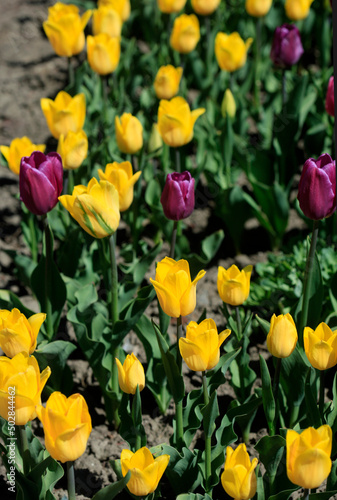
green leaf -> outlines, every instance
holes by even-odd
[[[264,410],[268,425],[270,429],[274,429],[274,424],[276,407],[273,392],[271,383],[271,379],[268,368],[267,364],[264,358],[260,354],[260,364],[262,384],[262,394],[263,404]]]
[[[183,447],[181,454],[174,448],[166,444],[160,446],[161,450],[161,454],[167,454],[171,456],[167,467],[165,473],[176,495],[187,490],[194,491],[200,484],[201,478],[201,474],[198,466],[199,460],[197,453],[188,449],[188,448]]]
[[[264,464],[267,473],[269,477],[269,482],[272,484],[274,480],[277,473],[278,467],[281,461],[284,449],[286,445],[286,441],[282,436],[277,435],[275,436],[265,436],[259,440],[255,447],[259,454],[260,461]]]
[[[92,500],[111,500],[117,496],[126,486],[131,476],[131,471],[128,471],[124,478],[116,482],[105,487],[95,494],[92,498]]]
[[[270,496],[268,500],[288,500],[291,496],[293,492],[299,490],[299,487],[293,487],[295,488],[285,490],[275,495]]]
[[[210,438],[215,430],[215,421],[219,414],[219,410],[216,391],[214,391],[211,396],[208,404],[204,406],[202,410],[203,420],[203,425],[205,436]]]
[[[305,399],[307,414],[310,424],[316,428],[320,427],[323,423],[317,404],[317,394],[316,377],[315,370],[312,368],[308,370],[306,379],[305,384]]]
[[[40,344],[37,350],[35,350],[34,355],[38,361],[41,371],[48,366],[51,368],[51,376],[48,383],[52,385],[55,390],[61,390],[63,378],[65,374],[64,371],[66,366],[67,360],[72,352],[76,349],[75,345],[67,341],[58,340],[48,343]]]
[[[176,500],[212,500],[212,496],[211,498],[207,493],[205,495],[190,493],[186,493],[188,494],[182,494],[178,496]]]

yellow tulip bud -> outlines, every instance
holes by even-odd
[[[191,111],[189,105],[185,99],[181,97],[175,97],[169,101],[167,100],[161,100],[159,104],[158,115],[158,128],[164,142],[171,147],[178,147],[186,144],[192,140],[193,136],[193,128],[197,118],[205,112],[205,108],[199,108],[195,110]]]
[[[270,328],[267,338],[267,346],[270,353],[277,358],[284,358],[289,356],[295,349],[298,337],[295,323],[291,315],[289,314],[276,316],[274,313],[271,319]]]
[[[155,280],[149,278],[155,289],[160,305],[164,312],[169,316],[174,317],[185,316],[193,312],[196,306],[196,287],[197,283],[205,274],[204,270],[200,271],[194,280],[191,282],[189,263],[185,260],[176,261],[166,256],[162,261],[157,264]]]
[[[133,187],[141,175],[140,171],[133,174],[131,162],[127,161],[120,163],[114,162],[106,165],[105,173],[102,169],[98,169],[98,174],[101,180],[105,180],[108,181],[114,185],[118,192],[119,198],[119,210],[122,212],[128,209],[132,203],[134,191]]]
[[[305,352],[309,361],[313,367],[321,370],[325,370],[334,366],[337,364],[337,331],[333,331],[323,322],[317,326],[315,331],[309,327],[305,327],[303,336]]]
[[[15,174],[19,175],[20,169],[21,158],[25,156],[29,156],[35,151],[40,151],[44,153],[46,146],[42,144],[37,145],[32,143],[32,141],[27,137],[25,136],[21,138],[16,138],[11,141],[10,146],[0,146],[0,150],[6,160],[8,164],[9,169]]]
[[[119,37],[110,37],[107,33],[102,33],[95,36],[87,36],[87,56],[90,67],[97,73],[100,75],[107,75],[115,71],[118,65],[120,57],[120,41]]]
[[[118,379],[120,388],[124,393],[131,394],[135,394],[138,384],[139,388],[139,391],[142,391],[145,386],[145,376],[144,369],[142,365],[135,355],[133,353],[127,356],[123,364],[116,358],[115,358],[118,370]]]
[[[29,356],[25,351],[17,354],[11,359],[4,356],[0,356],[0,416],[7,421],[9,416],[13,422],[15,416],[15,425],[24,425],[29,421],[36,417],[36,405],[41,404],[41,393],[51,373],[50,367],[46,367],[41,374],[37,361],[34,356]],[[14,402],[12,410],[16,415],[9,414],[9,395]]]
[[[85,97],[83,93],[78,94],[72,97],[67,93],[61,90],[57,95],[54,101],[47,98],[41,98],[41,107],[47,122],[48,127],[52,135],[58,140],[61,134],[66,135],[69,131],[78,132],[83,128],[86,110]]]
[[[130,450],[126,449],[122,450],[120,461],[123,477],[130,471],[132,473],[127,485],[128,490],[134,495],[143,497],[155,491],[170,459],[170,455],[161,455],[154,459],[154,458],[150,451],[145,446],[134,453]]]
[[[246,266],[241,272],[236,265],[232,265],[227,271],[221,266],[219,266],[218,271],[217,286],[219,295],[223,302],[230,305],[235,306],[241,305],[248,297],[250,289],[250,280],[252,269],[251,265]]]
[[[86,133],[82,130],[78,132],[74,132],[70,131],[65,136],[61,134],[59,139],[57,151],[60,155],[62,159],[63,168],[71,170],[76,169],[79,167],[87,156],[88,148],[88,141]]]
[[[313,0],[286,0],[285,4],[285,8],[286,14],[288,18],[294,21],[296,21],[304,19],[308,16],[310,9],[311,3],[312,5]]]
[[[257,488],[257,482],[255,473],[255,469],[258,463],[258,458],[253,458],[252,462],[246,450],[246,446],[243,442],[234,451],[229,445],[226,450],[226,459],[224,467],[224,471],[221,476],[221,482],[224,489],[228,495],[238,500],[246,500],[250,499],[255,495]]]
[[[64,207],[68,210],[70,214],[80,225],[84,230],[92,236],[99,239],[109,236],[117,230],[120,219],[118,190],[110,182],[104,181],[99,182],[93,177],[87,187],[83,185],[75,186],[72,195],[63,195],[58,198]]]
[[[228,115],[230,118],[234,118],[236,113],[236,105],[235,100],[232,93],[230,89],[226,89],[222,103],[221,107],[221,111],[222,115],[224,118]]]
[[[159,153],[163,145],[163,141],[161,136],[159,132],[158,124],[154,123],[152,126],[151,132],[148,144],[148,152],[151,153],[157,152]]]
[[[164,13],[176,13],[183,9],[185,5],[187,0],[157,0],[157,4],[160,11]]]
[[[73,461],[80,457],[85,451],[88,439],[92,429],[91,419],[86,401],[81,394],[73,394],[68,398],[60,392],[53,392],[46,403],[46,407],[38,406],[36,410],[39,419],[43,425],[45,437],[45,446],[47,450],[54,459],[63,462]]]
[[[57,55],[66,57],[70,57],[77,54],[83,50],[85,42],[84,29],[92,15],[90,9],[80,16],[78,7],[74,5],[70,5],[57,2],[56,4],[48,8],[48,19],[43,24],[44,30],[53,48]]]
[[[98,0],[98,5],[99,9],[102,6],[106,6],[113,9],[118,12],[123,22],[127,20],[130,16],[131,9],[130,0]]]
[[[183,71],[182,67],[174,68],[176,67],[170,65],[160,67],[155,78],[154,85],[155,92],[158,99],[170,99],[175,96],[178,92],[181,79]]]
[[[216,58],[221,69],[231,72],[238,70],[246,63],[247,52],[253,40],[252,38],[248,38],[245,43],[237,32],[235,32],[229,35],[220,32],[216,35],[215,42],[215,52]]]
[[[246,0],[246,2],[245,7],[248,14],[254,17],[262,17],[266,15],[269,11],[271,7],[272,3],[272,0]]]
[[[17,354],[21,352],[25,352],[28,354],[32,354],[36,348],[37,338],[40,328],[46,317],[46,314],[42,313],[35,314],[27,319],[25,315],[21,313],[18,309],[15,308],[10,311],[8,310],[0,310],[0,346],[7,357],[12,358]]]
[[[200,28],[198,18],[193,14],[189,15],[183,14],[174,19],[173,29],[170,38],[170,45],[172,48],[180,53],[188,53],[194,50],[200,38]]]
[[[192,321],[187,325],[186,332],[186,338],[179,338],[179,347],[181,355],[189,368],[194,371],[203,371],[213,369],[217,364],[220,357],[220,348],[225,339],[230,335],[231,331],[227,329],[219,334],[218,333],[216,325],[213,319],[205,319],[198,325],[196,322]]]
[[[95,36],[101,33],[105,33],[112,37],[120,37],[122,29],[122,20],[120,14],[114,9],[107,5],[103,5],[97,9],[93,10],[93,33]]]
[[[115,116],[115,129],[116,135],[117,145],[121,152],[128,154],[134,154],[140,150],[143,146],[143,127],[140,121],[134,116],[129,113],[124,113],[121,117]]]
[[[195,12],[200,15],[204,15],[204,16],[212,14],[218,7],[220,4],[220,0],[191,0],[192,7]]]
[[[286,443],[287,456],[286,460],[287,474],[290,481],[295,484],[307,489],[317,488],[328,476],[331,470],[332,463],[330,458],[332,446],[332,431],[329,425],[323,425],[317,429],[309,427],[300,434],[293,430],[287,430]]]

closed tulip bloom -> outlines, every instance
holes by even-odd
[[[41,404],[41,393],[51,373],[50,367],[46,367],[41,374],[37,361],[34,356],[30,356],[25,352],[17,353],[11,360],[5,356],[0,356],[0,416],[8,421],[9,408],[8,406],[9,402],[8,398],[12,393],[12,388],[15,387],[15,394],[14,398],[15,404],[15,425],[24,425],[29,421],[36,418],[36,405]]]
[[[234,118],[236,114],[236,103],[233,95],[230,89],[226,89],[223,99],[221,107],[221,111],[222,115],[224,118],[228,115],[230,118]]]
[[[270,56],[273,62],[278,66],[283,68],[292,66],[298,62],[304,51],[301,40],[300,33],[296,25],[290,24],[285,24],[275,29],[274,36]]]
[[[176,172],[167,175],[166,182],[161,197],[161,202],[165,216],[171,220],[178,221],[186,218],[190,216],[194,209],[195,203],[195,196],[194,192],[195,180],[188,171],[181,173]]]
[[[332,446],[332,431],[329,425],[323,425],[316,430],[312,427],[309,427],[300,434],[293,430],[288,430],[286,437],[286,447],[287,453],[286,464],[288,477],[291,482],[306,489],[311,489],[319,487],[328,476],[331,470],[332,463],[330,458]]]
[[[139,391],[142,391],[145,386],[145,376],[144,369],[142,365],[135,355],[133,353],[127,356],[123,364],[116,358],[115,358],[118,370],[118,379],[120,388],[124,393],[131,394],[136,394],[137,384],[139,387]]]
[[[101,180],[105,180],[108,181],[114,185],[118,192],[119,198],[119,210],[122,212],[128,209],[132,203],[134,192],[134,186],[142,173],[139,171],[133,174],[131,162],[127,161],[120,163],[115,162],[107,164],[104,173],[102,169],[98,169],[98,174]]]
[[[195,110],[191,111],[189,105],[185,99],[181,97],[175,97],[169,101],[167,100],[161,100],[159,104],[158,115],[158,128],[164,142],[171,147],[179,147],[184,145],[191,141],[193,137],[193,128],[197,118],[205,112],[205,108],[199,108]]]
[[[247,52],[253,40],[252,38],[248,38],[245,43],[236,31],[229,35],[220,32],[216,35],[215,42],[215,53],[217,61],[221,69],[231,72],[238,70],[246,63],[247,56]]]
[[[120,57],[120,39],[117,37],[110,37],[107,33],[102,33],[95,36],[87,36],[87,54],[89,65],[94,71],[100,75],[107,75],[113,72],[117,68]]]
[[[328,86],[325,103],[325,108],[327,112],[329,115],[334,117],[335,113],[334,106],[334,78],[332,75],[329,80]],[[0,147],[1,152],[3,152],[1,148]]]
[[[72,195],[63,195],[58,198],[63,206],[68,210],[70,214],[88,234],[99,239],[109,236],[117,230],[120,219],[118,190],[110,182],[104,181],[98,182],[96,178],[92,178],[89,182],[88,186],[80,185],[75,186]]]
[[[187,0],[157,0],[157,5],[161,12],[166,13],[176,13],[183,9],[185,5]]]
[[[271,7],[272,3],[272,0],[246,0],[246,2],[245,7],[248,14],[254,17],[262,17],[266,15],[269,11]]]
[[[246,266],[241,272],[236,265],[232,265],[227,271],[221,266],[219,266],[218,271],[217,286],[220,297],[224,303],[234,306],[241,305],[248,298],[250,289],[250,281],[252,269],[251,265]]]
[[[270,328],[267,338],[267,346],[270,353],[277,358],[284,358],[289,356],[295,349],[298,337],[295,323],[291,315],[289,314],[276,316],[274,313],[271,319]]]
[[[92,429],[91,419],[86,401],[81,394],[74,394],[68,397],[57,391],[52,393],[46,403],[46,407],[39,405],[36,409],[37,416],[43,425],[45,438],[45,446],[47,450],[54,459],[63,463],[73,461],[80,457],[85,451],[88,439]]]
[[[220,4],[220,0],[191,0],[192,7],[195,12],[200,15],[204,15],[204,16],[212,14],[218,7]]]
[[[78,94],[72,97],[67,93],[61,90],[57,95],[54,101],[47,98],[41,98],[41,107],[47,122],[48,127],[52,135],[58,140],[61,134],[66,135],[69,131],[78,132],[83,129],[86,111],[85,97],[83,93]]]
[[[83,50],[85,43],[84,29],[92,15],[90,9],[80,16],[78,7],[74,5],[69,5],[59,2],[56,3],[56,4],[48,8],[48,19],[43,24],[44,30],[53,48],[57,55],[66,57],[70,57],[79,53]]]
[[[336,209],[336,168],[335,161],[327,154],[323,154],[316,160],[310,157],[304,164],[298,188],[298,198],[301,209],[305,216],[313,220],[319,220],[328,217],[334,213]]]
[[[159,131],[158,124],[155,122],[152,126],[151,132],[148,144],[148,152],[151,153],[157,152],[157,154],[159,154],[163,145],[163,141]]]
[[[131,476],[127,484],[128,490],[134,495],[143,497],[155,491],[170,459],[170,455],[162,455],[154,459],[154,458],[150,451],[145,446],[134,453],[130,450],[126,449],[122,450],[120,461],[123,476],[125,476],[130,470]]]
[[[186,260],[182,260],[176,261],[166,256],[162,261],[157,264],[155,280],[150,278],[150,281],[155,288],[160,305],[163,310],[168,316],[175,317],[186,316],[195,310],[196,304],[196,287],[197,283],[205,274],[204,270],[200,271],[194,280],[191,280],[189,264]]]
[[[71,170],[77,169],[82,163],[87,156],[88,148],[88,141],[86,133],[82,130],[78,132],[69,131],[65,137],[62,133],[59,139],[57,151],[60,156],[61,156],[64,169]]]
[[[16,308],[10,310],[0,310],[0,346],[7,357],[12,358],[17,354],[21,352],[32,354],[36,348],[37,338],[40,328],[46,317],[46,314],[42,313],[34,314],[29,319]]]
[[[38,151],[34,151],[30,157],[22,157],[21,164],[19,177],[20,193],[20,198],[24,203],[29,211],[37,215],[44,215],[54,208],[63,189],[63,169],[61,157],[58,153],[52,152],[45,155]]]
[[[304,19],[308,16],[310,9],[311,3],[312,5],[313,0],[286,0],[285,4],[285,8],[286,14],[288,18],[294,21],[296,21]]]
[[[172,48],[180,53],[188,53],[194,50],[200,38],[200,28],[198,18],[193,14],[189,15],[185,14],[182,14],[174,20],[172,32],[170,38],[170,45]]]
[[[303,336],[305,352],[309,361],[314,368],[321,370],[325,370],[334,366],[337,364],[337,331],[332,331],[326,323],[322,322],[317,326],[316,331],[309,327],[305,327]]]
[[[124,113],[121,117],[115,116],[115,129],[116,135],[117,145],[121,152],[128,154],[134,154],[138,152],[143,146],[143,127],[140,121],[134,116],[129,113]]]
[[[215,367],[219,361],[220,357],[220,348],[225,339],[230,335],[231,331],[227,329],[219,334],[218,333],[216,325],[213,319],[205,319],[198,325],[196,322],[192,321],[187,325],[186,332],[186,338],[179,338],[179,349],[182,357],[190,369],[194,371],[202,371],[209,370]]]
[[[0,150],[6,160],[8,164],[9,169],[15,174],[19,175],[20,169],[21,158],[24,156],[29,156],[35,151],[40,151],[43,153],[45,150],[46,146],[42,144],[37,145],[32,143],[32,141],[27,137],[25,136],[21,138],[17,138],[13,139],[9,146],[0,146]]]
[[[224,471],[221,476],[221,482],[224,489],[228,495],[238,500],[246,500],[250,499],[255,495],[257,488],[257,483],[255,469],[258,463],[258,459],[255,458],[251,461],[246,449],[246,445],[242,442],[234,451],[229,445],[226,450],[226,459],[224,467]]]
[[[176,67],[170,65],[160,67],[155,78],[154,85],[155,92],[158,99],[170,99],[175,96],[178,92],[181,79],[183,71],[182,67],[174,68]]]
[[[122,29],[122,20],[120,14],[114,9],[109,6],[102,6],[97,9],[93,10],[93,24],[92,22],[93,29],[93,33],[95,36],[101,33],[105,33],[112,37],[120,37]]]
[[[102,6],[106,6],[113,9],[118,12],[123,22],[127,20],[130,16],[131,10],[130,0],[98,0],[98,5],[99,9]]]

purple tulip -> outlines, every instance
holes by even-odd
[[[295,25],[291,24],[285,24],[276,28],[272,45],[270,57],[277,66],[284,67],[288,67],[297,63],[304,52],[299,31]]]
[[[181,173],[175,172],[167,175],[166,181],[161,198],[161,203],[166,217],[171,220],[178,221],[187,218],[193,212],[195,203],[195,197],[194,190],[195,180],[188,171]]]
[[[318,220],[323,219],[333,214],[336,209],[336,168],[335,161],[327,154],[323,154],[316,160],[309,158],[304,164],[299,184],[297,197],[301,208],[305,216],[313,220]]]
[[[61,157],[58,153],[52,152],[46,155],[39,151],[34,151],[30,157],[23,157],[21,161],[19,178],[20,190],[20,197],[30,211],[36,215],[43,215],[52,210],[57,203],[63,188],[63,169]]]
[[[335,113],[334,106],[334,78],[332,75],[329,80],[327,91],[325,104],[325,108],[328,114],[334,117]]]

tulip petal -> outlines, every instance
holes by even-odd
[[[204,351],[200,346],[189,340],[184,338],[179,338],[179,347],[181,355],[184,360],[189,368],[194,371],[206,371],[208,364],[208,357],[207,352]]]
[[[245,500],[249,499],[241,496],[241,487],[247,473],[247,469],[238,463],[235,467],[225,470],[221,476],[222,485],[227,494],[232,497],[236,499]]]
[[[316,488],[319,487],[328,476],[331,470],[332,463],[329,455],[317,448],[308,450],[301,454],[295,459],[292,477],[288,477],[293,483],[308,489]]]
[[[53,458],[54,458],[64,463],[68,461],[73,461],[80,457],[85,451],[87,445],[88,437],[90,433],[87,422],[79,425],[76,429],[66,431],[62,434],[56,438],[54,446],[55,446],[56,454]],[[47,435],[46,438],[46,447],[48,450],[47,441]]]
[[[180,303],[178,299],[173,293],[160,283],[150,278],[150,281],[154,287],[161,307],[165,313],[169,316],[178,318],[181,314]]]

